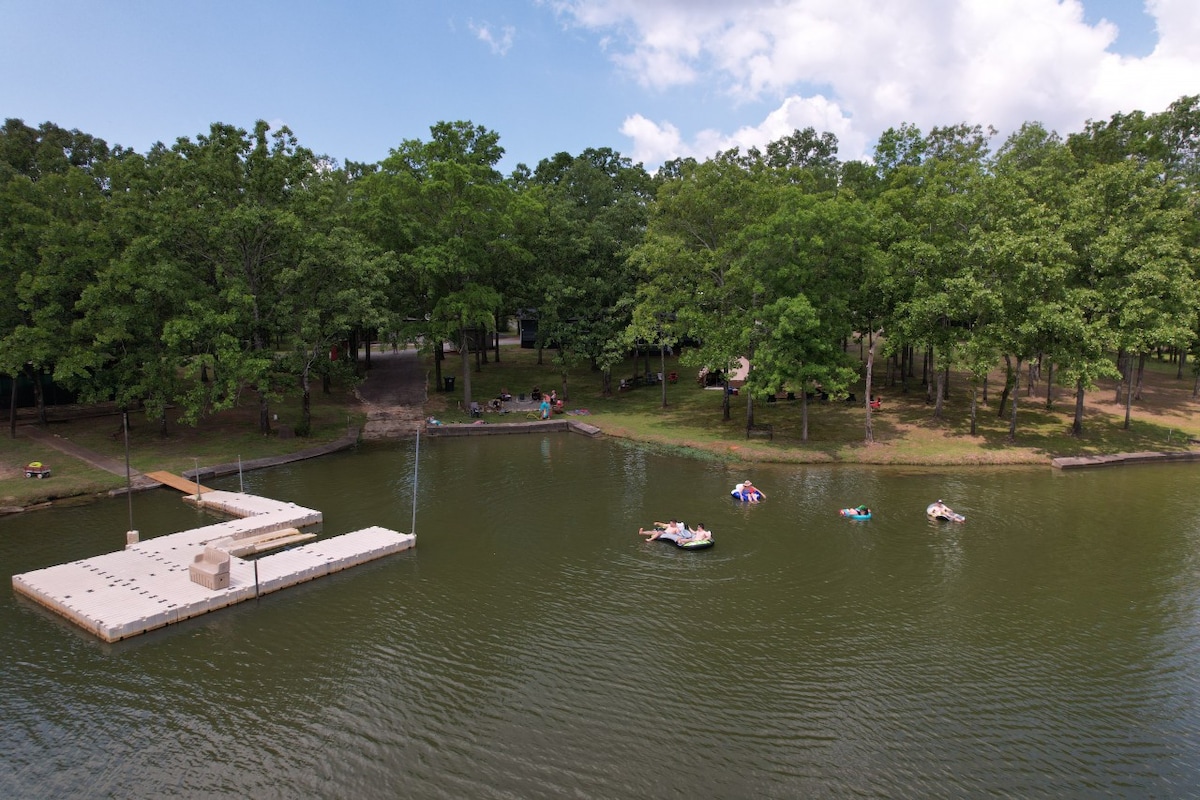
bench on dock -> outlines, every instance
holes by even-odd
[[[192,581],[211,590],[225,589],[229,587],[230,579],[230,567],[231,557],[227,552],[212,546],[206,546],[203,552],[195,556],[193,563],[189,565],[189,576]]]
[[[773,428],[772,424],[748,424],[746,431],[747,440],[753,436],[763,436],[769,439],[773,440]]]

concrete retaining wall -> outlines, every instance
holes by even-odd
[[[1071,469],[1088,468],[1129,464],[1154,463],[1189,462],[1200,461],[1200,452],[1175,452],[1171,453],[1153,452],[1138,452],[1106,455],[1079,457],[1062,457],[1052,459],[1051,463],[1053,467],[1061,469]]]
[[[517,423],[478,424],[474,423],[431,425],[425,427],[426,434],[430,436],[463,436],[520,434],[569,431],[594,437],[601,435],[601,430],[595,426],[575,420],[553,419],[544,421],[533,421]]]

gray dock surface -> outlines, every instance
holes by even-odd
[[[374,527],[311,542],[253,560],[230,556],[229,587],[212,590],[192,581],[188,570],[194,558],[208,547],[224,548],[250,536],[321,523],[321,512],[243,493],[213,491],[203,494],[199,504],[240,518],[130,544],[123,550],[12,576],[13,589],[111,643],[399,552],[415,546],[415,535]],[[184,497],[187,502],[196,502],[195,497]]]

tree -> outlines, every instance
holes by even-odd
[[[0,371],[16,377],[23,372],[33,380],[40,419],[45,422],[44,399],[41,392],[43,376],[59,371],[59,364],[72,347],[72,331],[78,300],[98,269],[113,255],[113,245],[102,225],[106,163],[111,155],[105,141],[48,123],[34,130],[11,118],[0,131],[0,217],[6,221],[0,229],[0,260],[8,265],[0,282],[3,298],[0,302],[0,354]],[[15,434],[15,414],[10,421],[10,433]],[[69,371],[62,371],[59,377],[69,379]]]
[[[540,341],[554,342],[561,365],[584,359],[602,371],[604,392],[611,392],[611,368],[626,346],[625,333],[631,322],[631,300],[638,282],[627,258],[646,230],[652,182],[645,170],[609,148],[588,149],[574,158],[563,152],[538,164],[529,188],[537,190],[544,211],[527,244],[536,266],[530,284],[537,289],[538,332]]]
[[[471,403],[469,351],[475,344],[468,335],[471,328],[493,329],[502,298],[496,287],[498,271],[510,260],[523,258],[511,236],[510,205],[513,191],[495,167],[504,153],[496,133],[467,121],[440,122],[431,127],[430,141],[406,140],[383,160],[376,171],[362,178],[360,190],[365,200],[365,224],[376,233],[375,242],[396,252],[400,265],[400,281],[412,286],[410,318],[429,320],[425,328],[438,354],[445,337],[458,342],[462,356],[464,404]],[[454,331],[446,326],[456,324],[468,326]]]
[[[299,210],[305,222],[300,258],[280,272],[282,318],[290,320],[293,345],[290,360],[292,373],[298,376],[302,402],[301,420],[295,432],[306,436],[311,428],[311,380],[314,370],[325,379],[338,364],[328,357],[333,345],[348,338],[350,331],[394,328],[388,305],[388,290],[397,266],[394,255],[379,251],[349,220],[347,175],[339,170],[323,170],[310,180]]]
[[[740,235],[745,226],[768,212],[759,188],[767,184],[755,181],[735,149],[703,163],[687,161],[676,164],[677,177],[661,179],[645,239],[630,256],[645,281],[655,286],[650,314],[667,309],[675,309],[677,332],[700,343],[681,357],[681,363],[728,372],[740,358],[753,356],[756,314],[752,275],[736,263],[743,241]],[[722,403],[723,418],[730,419],[729,395],[726,390]],[[748,416],[753,411],[748,397]]]
[[[1131,161],[1096,164],[1080,178],[1072,205],[1074,237],[1084,271],[1082,280],[1096,288],[1097,312],[1104,314],[1113,346],[1137,356],[1161,344],[1185,345],[1192,340],[1197,294],[1194,270],[1195,250],[1187,240],[1190,221],[1171,180],[1162,180],[1162,166],[1153,161],[1144,165]],[[1126,429],[1130,423],[1133,369],[1126,370]]]
[[[749,225],[744,232],[744,254],[738,266],[753,271],[762,306],[755,326],[762,332],[756,341],[754,376],[771,394],[789,386],[802,393],[802,441],[808,441],[807,389],[818,384],[828,394],[841,395],[858,377],[841,343],[852,333],[850,307],[855,288],[861,286],[871,264],[877,259],[872,216],[865,205],[854,198],[815,195],[791,184],[778,187],[771,214],[760,224]]]
[[[876,155],[886,174],[886,188],[880,198],[889,215],[890,240],[886,246],[891,260],[886,289],[896,299],[889,328],[901,339],[929,349],[934,418],[942,418],[945,369],[952,362],[954,349],[967,327],[963,315],[969,306],[962,297],[962,282],[971,280],[974,235],[982,215],[981,196],[989,138],[993,132],[962,124],[933,130],[920,142],[917,129],[905,127],[882,135]],[[939,356],[944,364],[933,362]]]

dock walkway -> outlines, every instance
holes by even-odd
[[[228,587],[212,590],[193,581],[188,570],[198,556],[211,547],[228,552],[252,537],[321,523],[321,512],[288,503],[236,492],[209,491],[196,500],[193,489],[183,500],[238,517],[232,520],[130,544],[123,550],[12,576],[13,589],[106,641],[118,641],[414,547],[415,535],[374,527],[315,541],[250,561],[230,554]]]
[[[196,495],[211,492],[211,488],[200,485],[197,480],[190,480],[165,471],[145,472],[146,477],[187,494]]]

